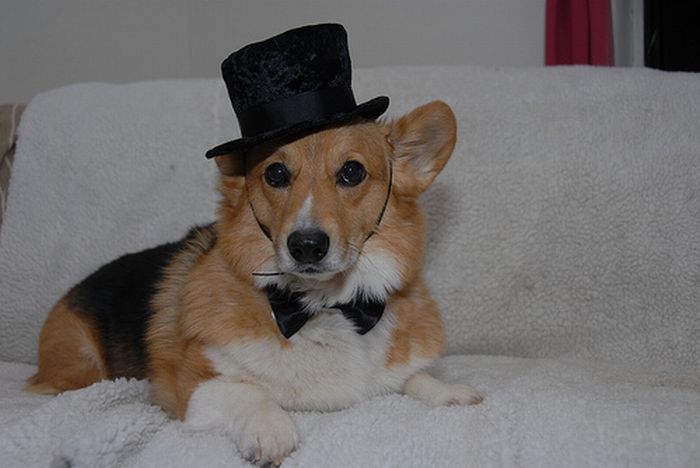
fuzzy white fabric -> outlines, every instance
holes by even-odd
[[[432,408],[399,394],[376,398],[342,411],[329,413],[303,412],[291,414],[300,436],[300,447],[283,463],[283,467],[342,467],[515,466],[602,466],[675,467],[696,465],[700,455],[700,437],[696,429],[700,416],[700,378],[696,374],[670,373],[588,361],[475,356],[452,356],[440,360],[431,373],[453,383],[477,382],[489,397],[479,406]],[[109,467],[226,467],[249,466],[237,453],[231,436],[224,433],[201,433],[189,431],[182,423],[170,420],[157,408],[149,404],[146,382],[121,380],[100,383],[83,390],[66,393],[55,398],[20,394],[21,380],[34,369],[29,365],[0,364],[0,408],[15,407],[21,400],[31,400],[36,409],[24,408],[0,426],[0,451],[3,468],[42,466],[84,468]]]
[[[392,96],[391,115],[399,115],[431,99],[444,99],[455,109],[459,124],[459,142],[452,160],[424,199],[430,222],[426,275],[447,319],[451,353],[504,354],[536,359],[450,357],[436,368],[451,381],[468,383],[487,394],[486,404],[477,407],[432,409],[400,396],[378,398],[339,413],[294,415],[303,442],[287,466],[428,466],[432,465],[581,466],[607,465],[690,466],[698,457],[700,342],[700,110],[700,80],[696,75],[638,70],[578,68],[505,69],[456,67],[359,70],[355,82],[359,102],[383,93]],[[40,326],[53,302],[80,279],[113,257],[179,238],[192,223],[211,221],[215,212],[215,164],[202,156],[207,148],[238,135],[223,86],[217,79],[112,85],[84,83],[36,96],[23,116],[6,214],[0,237],[0,360],[34,362]],[[242,464],[226,436],[189,434],[146,403],[146,384],[119,380],[51,399],[21,395],[16,388],[0,401],[0,457],[3,466],[59,465],[193,466]],[[0,368],[2,379],[30,372],[26,366]]]

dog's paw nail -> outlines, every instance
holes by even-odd
[[[474,405],[481,403],[485,397],[469,386],[463,385],[449,385],[444,398],[444,405],[451,406]]]
[[[252,416],[238,437],[238,446],[241,453],[245,458],[257,464],[265,466],[279,466],[290,453],[296,448],[297,442],[296,429],[288,414],[280,409],[260,411]]]

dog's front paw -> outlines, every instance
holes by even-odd
[[[405,393],[431,406],[439,406],[472,405],[483,402],[484,396],[470,386],[459,384],[448,384],[436,379],[429,375],[423,372],[419,372],[408,379],[404,387]]]
[[[255,412],[243,427],[237,437],[238,449],[245,458],[255,463],[266,465],[272,464],[278,466],[296,448],[297,440],[296,428],[289,415],[280,408],[270,408]]]

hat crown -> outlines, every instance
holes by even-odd
[[[320,24],[293,29],[263,41],[251,44],[231,54],[222,64],[222,73],[235,113],[239,116],[244,112],[254,107],[310,91],[341,87],[351,87],[351,65],[347,42],[347,34],[344,27],[338,24]]]
[[[320,24],[293,29],[263,41],[251,44],[231,54],[222,64],[222,73],[239,126],[242,137],[219,145],[206,152],[207,158],[225,155],[243,155],[252,148],[265,142],[300,137],[328,126],[343,124],[355,119],[375,119],[387,109],[390,100],[385,95],[357,105],[351,86],[351,64],[347,42],[347,34],[343,26],[338,24]]]

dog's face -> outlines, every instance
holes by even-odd
[[[305,277],[328,278],[347,269],[354,264],[364,242],[375,228],[389,192],[391,145],[381,127],[375,123],[364,122],[324,130],[276,148],[260,148],[249,155],[246,182],[249,198],[258,220],[268,231],[274,245],[279,271]]]
[[[274,259],[259,258],[259,264],[273,260],[276,270],[299,278],[327,281],[355,265],[366,241],[374,231],[392,227],[392,235],[407,237],[401,230],[401,223],[420,223],[423,219],[412,219],[415,209],[405,209],[413,205],[416,197],[426,189],[448,160],[454,147],[456,130],[454,114],[445,103],[435,102],[421,107],[394,122],[386,123],[363,121],[323,130],[287,143],[256,148],[243,158],[235,155],[219,157],[217,161],[224,177],[223,194],[233,206],[236,200],[247,199],[258,226],[270,240],[274,250]],[[416,249],[422,253],[422,239],[412,239]]]

